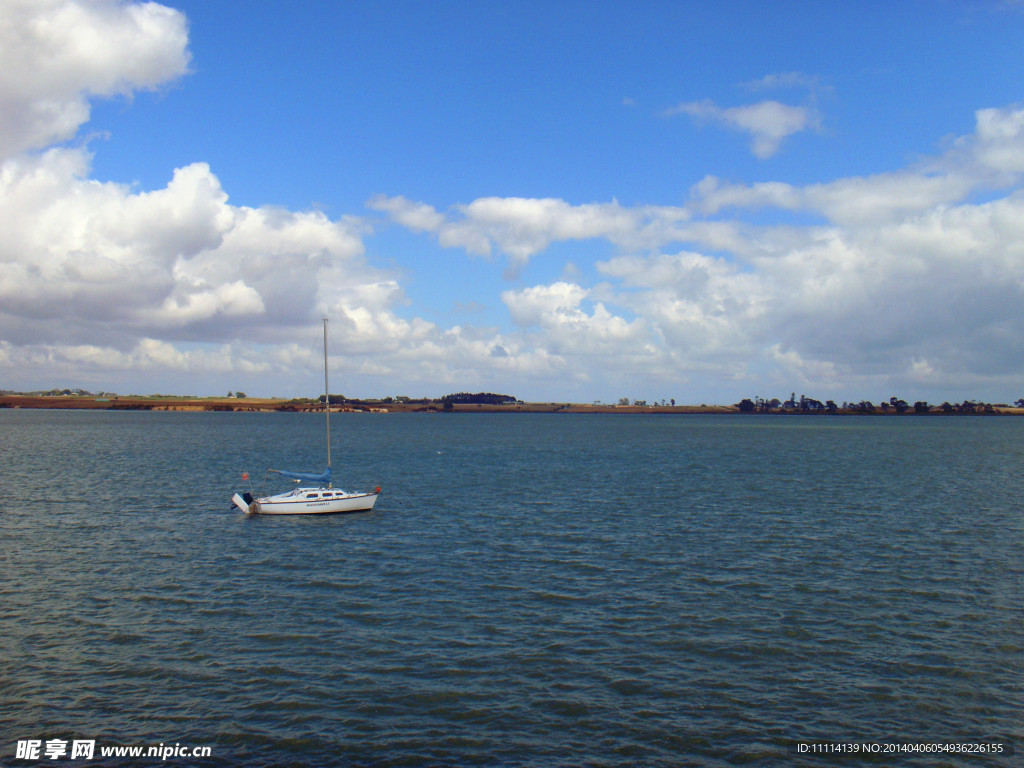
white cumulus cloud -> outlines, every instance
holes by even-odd
[[[784,139],[799,132],[820,128],[821,117],[814,107],[787,105],[774,100],[767,100],[752,104],[735,107],[721,107],[711,100],[682,103],[666,111],[666,115],[686,114],[698,120],[713,122],[734,130],[749,134],[751,138],[751,149],[754,155],[760,159],[770,158],[778,152]]]
[[[401,197],[378,196],[368,203],[371,208],[387,213],[392,220],[415,231],[432,232],[443,247],[459,247],[474,255],[490,256],[496,249],[507,255],[513,271],[520,269],[535,255],[557,242],[605,239],[624,249],[643,249],[686,237],[686,223],[692,214],[684,207],[660,206],[624,207],[616,201],[575,205],[561,199],[484,197],[454,207],[445,215],[426,204],[414,202]]]
[[[5,0],[0,6],[0,106],[0,161],[26,149],[38,149],[72,138],[89,117],[89,96],[127,95],[139,89],[153,89],[185,73],[189,62],[186,19],[179,11],[154,3],[125,3],[118,0]]]

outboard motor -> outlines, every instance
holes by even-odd
[[[253,496],[248,492],[241,494],[235,493],[232,497],[232,503],[242,511],[248,514],[252,512]]]

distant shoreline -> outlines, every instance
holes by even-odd
[[[237,398],[217,397],[127,396],[102,397],[70,395],[0,395],[0,408],[209,412],[323,412],[323,403],[306,399]],[[344,405],[332,404],[332,412],[398,413],[529,413],[614,414],[656,414],[675,415],[698,414],[735,414],[739,416],[812,416],[827,415],[821,412],[777,409],[766,413],[742,413],[737,405],[627,405],[562,403],[454,404],[447,408],[442,400],[421,400],[408,402],[368,400],[347,400]],[[878,408],[869,413],[853,409],[838,409],[832,415],[930,416],[963,415],[943,413],[936,405],[927,413],[916,413],[912,408],[903,413]],[[1024,407],[992,406],[989,410],[965,415],[1024,415]]]

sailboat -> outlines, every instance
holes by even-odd
[[[381,491],[379,486],[372,492],[348,492],[332,486],[330,434],[330,412],[327,352],[327,317],[323,319],[324,329],[324,360],[326,444],[327,466],[323,473],[300,472],[272,469],[268,471],[302,484],[290,491],[274,495],[255,498],[249,493],[235,493],[232,498],[233,504],[248,514],[324,514],[368,511],[372,509]]]

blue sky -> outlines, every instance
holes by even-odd
[[[580,3],[115,2],[111,0],[0,0],[0,138],[0,220],[17,235],[0,248],[0,389],[80,387],[128,392],[307,394],[316,387],[317,323],[324,312],[332,317],[332,361],[338,390],[361,397],[487,389],[536,400],[675,399],[680,402],[734,402],[743,396],[800,394],[837,399],[1014,400],[1024,395],[1021,318],[1024,151],[1024,4],[1009,2]]]
[[[459,3],[177,3],[189,20],[193,72],[157,93],[97,104],[90,128],[111,132],[110,147],[97,146],[96,175],[155,187],[166,183],[170,167],[207,160],[238,205],[321,206],[334,216],[360,209],[371,195],[399,193],[418,200],[467,201],[484,195],[558,198],[581,201],[618,199],[625,204],[679,204],[705,173],[750,182],[779,179],[798,184],[891,170],[931,151],[944,136],[970,132],[978,105],[1002,105],[1019,100],[1021,10],[999,4],[923,2],[891,3]],[[820,132],[807,132],[765,163],[746,151],[745,135],[663,114],[680,103],[711,99],[726,108],[769,98],[797,105],[816,105],[823,115]],[[767,77],[797,75],[777,88],[756,85]]]

